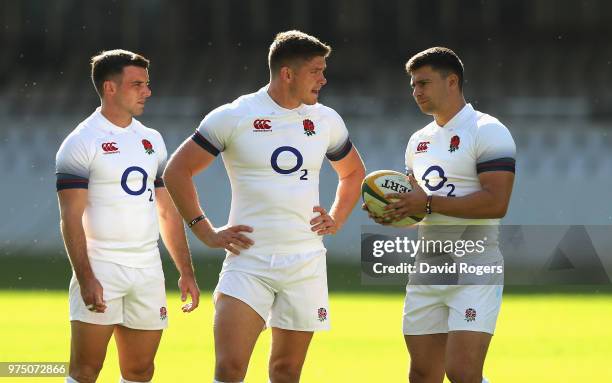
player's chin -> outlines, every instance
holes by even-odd
[[[132,109],[132,115],[137,116],[139,116],[143,114],[144,112],[144,104],[138,104],[133,108]]]
[[[427,102],[426,104],[418,104],[418,106],[422,113],[429,115],[432,115],[433,113],[433,112],[432,108],[428,107],[428,106]]]
[[[318,101],[319,93],[317,92],[311,92],[309,96],[307,96],[303,102],[305,104],[309,105],[313,105],[317,103]]]

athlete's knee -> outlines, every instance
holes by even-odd
[[[435,378],[440,375],[437,371],[432,370],[431,368],[421,367],[411,365],[409,372],[409,383],[428,383],[434,381]],[[439,379],[440,383],[443,379]]]
[[[94,364],[78,364],[71,363],[69,367],[69,375],[71,378],[79,383],[95,383],[104,363]]]
[[[289,383],[298,382],[300,377],[303,363],[301,361],[297,361],[290,358],[279,358],[275,360],[270,362],[269,370],[269,374],[271,383]]]
[[[126,381],[147,382],[151,380],[154,374],[155,367],[154,363],[150,362],[152,363],[133,364],[122,369],[122,378]]]
[[[224,357],[217,357],[215,368],[215,378],[220,381],[227,382],[238,382],[243,380],[246,374],[246,371],[248,364],[238,358],[230,356]]]
[[[482,383],[482,372],[475,369],[466,368],[465,366],[448,366],[446,370],[446,374],[448,378],[451,383]]]

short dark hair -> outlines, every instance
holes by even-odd
[[[328,57],[332,50],[331,47],[323,43],[316,38],[300,31],[294,30],[283,32],[277,34],[269,49],[268,62],[271,73],[276,73],[283,66],[293,64],[297,61],[306,61],[318,56]]]
[[[148,69],[150,61],[141,55],[126,50],[116,49],[115,50],[103,51],[91,58],[91,79],[98,95],[102,98],[103,94],[103,83],[111,77],[122,73],[125,66],[136,66]]]
[[[451,73],[457,74],[459,80],[458,82],[460,91],[463,89],[464,75],[464,69],[461,61],[455,52],[448,48],[442,47],[432,47],[416,54],[410,58],[406,64],[406,70],[409,74],[413,71],[425,66],[430,66],[435,70],[441,72],[446,76]]]

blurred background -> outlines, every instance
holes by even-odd
[[[151,60],[152,95],[140,120],[164,135],[170,153],[190,134],[211,109],[259,89],[268,82],[267,56],[269,44],[280,30],[299,29],[314,35],[333,47],[321,101],[342,114],[369,171],[384,169],[403,170],[405,146],[411,134],[432,120],[415,106],[404,64],[411,55],[437,44],[453,48],[465,64],[466,98],[475,108],[499,118],[509,128],[517,144],[517,178],[505,224],[524,225],[517,241],[529,242],[539,234],[528,225],[592,225],[586,235],[596,234],[608,247],[597,247],[589,253],[612,254],[612,205],[610,201],[612,186],[612,1],[606,0],[194,0],[0,0],[0,168],[4,175],[0,185],[0,339],[0,361],[66,361],[69,354],[67,291],[71,270],[60,236],[54,172],[55,154],[65,136],[100,104],[89,77],[89,57],[103,50],[122,48],[141,53]],[[610,328],[612,284],[587,286],[506,286],[497,332],[485,366],[485,375],[493,382],[612,382]],[[333,332],[317,335],[304,370],[304,382],[399,382],[407,380],[406,350],[400,333],[404,287],[362,285],[359,252],[361,226],[371,222],[357,208],[341,233],[328,239],[328,276],[333,312]],[[177,291],[169,291],[168,308],[172,322],[156,360],[156,381],[185,382],[213,375],[212,294],[224,252],[209,250],[191,238],[197,276],[202,292],[201,308],[187,316],[180,313]],[[229,210],[229,183],[220,159],[196,180],[203,206],[216,225],[225,224]],[[246,381],[267,382],[268,334],[258,345]],[[542,257],[557,255],[563,268],[584,255],[566,235],[566,247],[551,245]],[[321,203],[327,207],[332,204],[337,178],[326,162],[321,177]],[[120,373],[112,341],[100,382],[116,382]],[[167,255],[163,255],[167,286],[176,289],[176,273]]]
[[[477,109],[495,116],[508,126],[517,144],[517,177],[506,224],[580,224],[603,225],[612,223],[612,206],[609,202],[612,170],[612,44],[612,2],[601,0],[564,1],[412,0],[326,0],[92,1],[61,0],[0,0],[0,166],[5,174],[1,185],[0,258],[6,275],[0,285],[11,288],[56,286],[54,281],[36,282],[32,268],[60,267],[59,286],[67,285],[69,268],[59,232],[54,170],[55,154],[64,137],[100,103],[89,78],[89,57],[102,50],[122,48],[141,53],[153,62],[150,71],[153,93],[140,120],[164,135],[170,153],[196,128],[203,116],[215,107],[263,87],[268,82],[267,49],[277,32],[295,28],[316,36],[333,47],[321,102],[336,109],[344,117],[353,141],[364,158],[368,171],[383,169],[403,170],[405,146],[411,134],[430,121],[414,104],[404,64],[411,55],[435,45],[449,46],[462,58],[466,71],[465,97]],[[203,206],[216,225],[225,224],[229,210],[229,184],[220,159],[196,180]],[[365,214],[356,210],[341,234],[327,240],[330,262],[358,264],[360,226],[368,223]],[[327,163],[321,177],[321,202],[329,207],[338,181]],[[207,250],[192,238],[192,247],[199,261],[218,264],[223,252]]]

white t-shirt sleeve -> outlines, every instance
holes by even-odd
[[[405,167],[406,175],[411,174],[413,171],[413,154],[414,150],[412,149],[412,145],[414,134],[410,137],[410,138],[407,145],[405,155]]]
[[[226,148],[229,143],[230,138],[233,131],[237,125],[237,118],[235,113],[233,113],[234,104],[227,104],[215,109],[205,116],[198,127],[192,139],[205,150],[216,156]]]
[[[330,125],[330,138],[328,147],[326,153],[326,157],[331,161],[337,161],[342,159],[349,153],[353,146],[349,138],[348,131],[344,122],[340,115],[332,109],[329,109],[329,114],[327,121]]]
[[[506,171],[515,172],[515,165],[516,147],[513,139],[509,131],[504,125],[496,121],[479,126],[476,142],[476,155],[477,173],[492,171]]]
[[[93,157],[93,153],[85,139],[81,135],[72,133],[66,138],[60,147],[56,155],[56,171],[57,181],[56,186],[58,191],[65,189],[82,188],[87,189],[90,170],[90,165]]]

